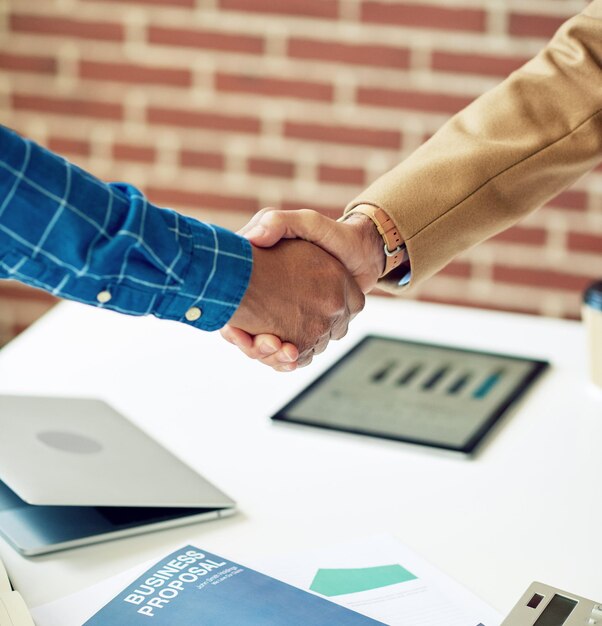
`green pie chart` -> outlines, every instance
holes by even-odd
[[[324,596],[329,597],[376,589],[416,579],[416,576],[400,565],[385,565],[376,567],[345,569],[318,569],[310,587],[311,590]]]

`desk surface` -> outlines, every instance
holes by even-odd
[[[292,552],[381,533],[393,534],[502,612],[508,611],[531,581],[538,580],[599,600],[602,586],[602,500],[599,487],[602,474],[602,394],[587,382],[584,332],[580,323],[371,297],[345,339],[334,344],[309,367],[292,374],[277,374],[245,358],[216,334],[203,333],[180,324],[148,318],[131,318],[71,303],[63,303],[0,352],[0,392],[102,397],[238,501],[240,513],[230,519],[194,525],[32,559],[20,557],[0,540],[0,554],[30,607],[66,595],[188,541],[251,566],[255,557]],[[472,460],[394,442],[271,422],[268,417],[367,332],[548,359],[553,366]]]

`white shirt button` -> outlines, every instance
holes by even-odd
[[[197,320],[202,316],[202,312],[200,308],[196,307],[191,307],[185,314],[186,321],[187,320],[192,322]]]
[[[96,297],[97,301],[102,304],[106,303],[110,301],[112,297],[112,295],[109,291],[105,290],[100,292],[99,292]]]

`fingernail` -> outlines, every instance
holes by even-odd
[[[259,351],[264,355],[269,355],[273,354],[276,350],[275,346],[268,342],[262,342],[259,347]]]
[[[282,352],[278,354],[277,358],[279,362],[285,363],[289,363],[293,361],[293,359],[289,354],[285,352]]]
[[[285,372],[293,371],[295,369],[295,365],[292,363],[288,363],[290,364],[284,364],[278,367],[278,371]]]
[[[251,240],[252,239],[260,237],[264,235],[266,231],[264,227],[260,226],[255,226],[252,228],[247,232],[243,234],[244,237]]]

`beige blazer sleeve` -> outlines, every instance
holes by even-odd
[[[382,208],[392,217],[406,243],[412,267],[411,286],[421,282],[442,268],[458,253],[505,229],[561,191],[602,160],[602,0],[594,0],[583,12],[566,22],[542,51],[499,85],[476,100],[446,123],[434,136],[400,164],[377,180],[347,206],[346,212],[359,204],[371,204]],[[382,279],[379,286],[395,292],[401,291],[398,272],[393,271]]]

